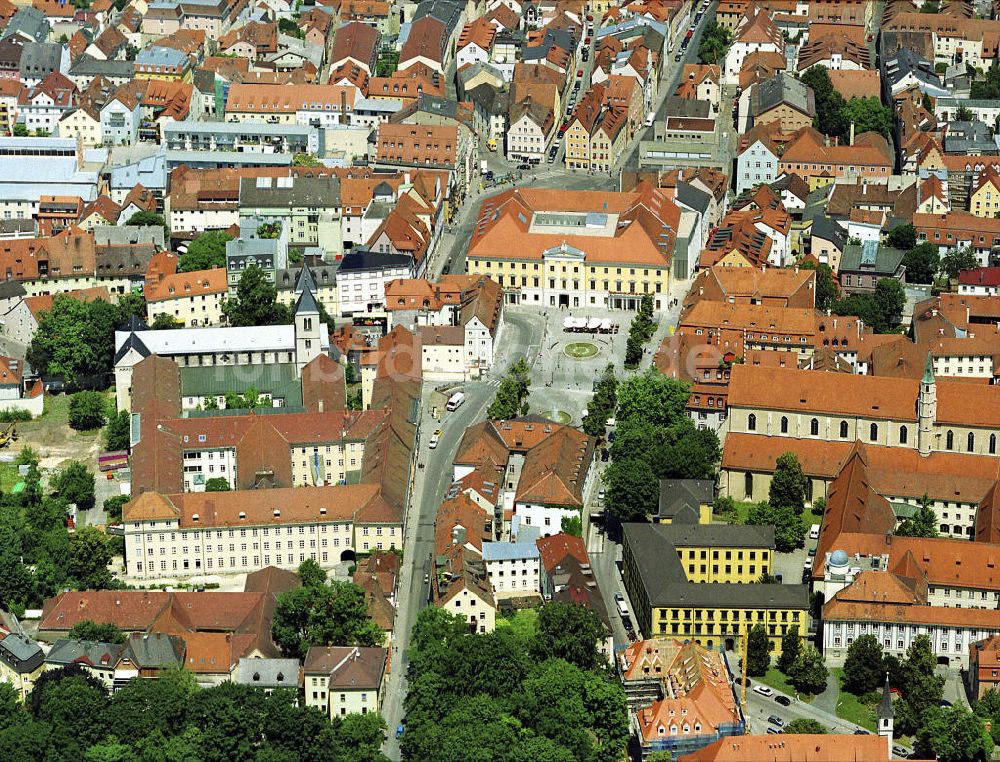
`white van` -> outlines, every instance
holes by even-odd
[[[820,532],[820,524],[813,524],[810,528],[809,534],[809,538],[813,540],[818,540]]]
[[[464,393],[458,392],[451,396],[446,405],[446,411],[455,411],[464,403],[465,397]]]

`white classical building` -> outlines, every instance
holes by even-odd
[[[115,331],[115,370],[116,400],[119,411],[130,409],[132,370],[135,364],[151,354],[172,359],[181,367],[246,366],[249,372],[251,367],[281,363],[295,363],[299,371],[312,359],[329,351],[330,345],[328,325],[319,320],[319,310],[311,293],[307,290],[302,293],[296,306],[294,325],[192,328],[153,330],[134,317],[125,330]]]
[[[136,579],[175,578],[214,573],[248,573],[270,565],[294,571],[307,558],[328,569],[345,560],[354,560],[356,552],[402,547],[402,522],[386,517],[395,513],[387,509],[378,484],[320,486],[220,492],[190,492],[170,496],[147,491],[125,506],[123,516],[128,577]]]

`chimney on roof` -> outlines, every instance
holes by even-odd
[[[855,124],[853,121],[850,123],[849,134],[849,145],[853,146],[855,135]]]
[[[318,412],[323,414],[324,410],[324,400],[319,398],[318,403]]]

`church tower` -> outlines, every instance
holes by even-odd
[[[309,288],[305,288],[301,293],[296,303],[294,317],[296,362],[297,372],[300,376],[304,366],[321,353],[320,311],[312,292]]]
[[[917,403],[918,425],[918,450],[920,455],[925,457],[930,455],[932,448],[937,408],[936,386],[931,355],[929,351],[924,372],[921,380]]]
[[[887,749],[890,760],[892,756],[893,730],[894,711],[893,711],[889,681],[889,676],[886,672],[886,679],[881,700],[877,710],[878,730],[879,736],[887,738]]]

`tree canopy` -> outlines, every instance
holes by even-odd
[[[189,243],[187,250],[179,259],[178,272],[187,272],[210,269],[218,267],[222,268],[226,267],[226,243],[234,238],[231,234],[220,231],[209,231],[200,235]]]
[[[726,54],[732,42],[732,34],[729,29],[720,25],[714,20],[707,24],[701,36],[697,53],[700,62],[704,64],[719,64]]]
[[[938,518],[932,507],[929,497],[925,494],[922,498],[914,516],[905,519],[899,524],[894,533],[899,536],[906,536],[932,538],[938,536]]]
[[[95,642],[119,644],[126,642],[125,634],[115,625],[111,623],[96,623],[91,620],[82,620],[73,626],[67,634],[68,638]]]
[[[291,307],[277,302],[277,290],[260,267],[253,265],[244,270],[237,285],[236,294],[233,298],[225,298],[222,302],[222,311],[231,326],[259,326],[289,324],[293,322],[294,315]]]
[[[171,671],[154,680],[135,677],[110,697],[102,684],[77,665],[43,672],[37,679],[26,707],[10,703],[12,687],[0,682],[0,744],[5,762],[76,759],[97,762],[388,762],[379,750],[387,730],[383,719],[376,713],[330,717],[317,708],[299,706],[295,691],[280,690],[268,695],[261,689],[229,682],[200,690],[189,672]]]
[[[751,629],[748,637],[747,650],[747,674],[758,677],[765,675],[770,665],[770,653],[773,648],[773,644],[767,634],[763,625],[758,624]]]
[[[618,384],[612,364],[608,364],[602,376],[597,382],[594,393],[587,405],[587,415],[583,422],[583,429],[589,436],[603,437],[605,433],[607,420],[613,416],[617,403],[617,388]]]
[[[524,358],[520,358],[511,367],[501,381],[497,389],[496,396],[487,411],[487,417],[491,420],[506,420],[527,414],[528,410],[528,398],[530,391],[530,369]]]
[[[815,305],[817,309],[824,310],[831,308],[840,296],[839,286],[830,266],[824,263],[818,264],[810,259],[802,261],[800,267],[807,270],[811,269],[817,272],[816,280]]]
[[[68,422],[71,428],[78,431],[85,431],[99,428],[104,425],[108,410],[108,404],[106,398],[101,392],[87,390],[73,394],[70,398]]]
[[[100,299],[88,302],[66,295],[55,295],[51,310],[41,312],[38,327],[27,350],[27,360],[34,370],[45,376],[59,376],[70,385],[103,387],[105,378],[113,369],[114,331],[126,323],[137,307],[131,299],[122,299],[117,306]]]
[[[449,762],[612,762],[624,756],[629,731],[625,695],[620,683],[603,668],[585,669],[553,653],[553,648],[560,640],[577,661],[597,664],[597,653],[583,654],[581,645],[550,630],[568,622],[583,622],[560,605],[544,614],[547,604],[541,610],[539,632],[533,637],[504,626],[488,634],[471,634],[463,618],[433,607],[422,609],[414,626],[410,652],[409,692],[405,700],[406,732],[400,741],[404,760]]]
[[[275,643],[287,656],[303,659],[311,646],[319,645],[356,646],[378,646],[384,641],[384,635],[369,617],[364,592],[359,586],[346,582],[336,581],[328,585],[308,585],[282,593],[278,598],[272,620],[271,634]]]

